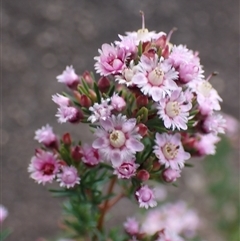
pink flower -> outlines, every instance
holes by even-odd
[[[82,161],[86,164],[91,166],[95,166],[95,165],[99,164],[99,163],[101,160],[99,155],[98,150],[87,144],[84,144],[82,147],[82,155],[83,153]]]
[[[135,163],[135,159],[133,159],[130,161],[121,163],[121,165],[120,166],[116,166],[114,172],[112,173],[118,176],[118,178],[127,179],[131,178],[131,177],[136,175],[136,170],[139,166],[139,165]]]
[[[136,220],[136,218],[132,217],[128,217],[126,221],[125,223],[124,221],[124,227],[126,232],[131,235],[135,235],[138,234],[139,230],[139,224]]]
[[[140,141],[141,137],[138,133],[138,129],[136,126],[136,118],[128,119],[120,114],[117,116],[112,115],[112,116],[105,120],[100,119],[100,127],[94,133],[97,138],[93,143],[93,147],[98,150],[104,160],[112,162],[113,166],[120,166],[123,161],[130,161],[136,153],[136,152],[140,152],[144,149],[144,145]]]
[[[180,129],[187,130],[187,124],[188,120],[189,112],[192,107],[192,105],[190,102],[186,102],[186,98],[184,94],[181,90],[180,88],[174,91],[173,91],[170,97],[162,98],[159,102],[159,104],[157,104],[158,114],[163,121],[166,128],[172,128],[173,131],[176,127],[180,131]]]
[[[162,134],[156,133],[156,137],[155,141],[156,145],[153,147],[154,151],[153,151],[159,160],[159,164],[164,164],[166,168],[170,168],[176,170],[178,170],[184,167],[184,161],[190,158],[190,154],[184,151],[181,141],[181,136],[179,133],[173,134],[174,135],[164,133]]]
[[[153,58],[149,58],[142,54],[138,67],[138,71],[133,77],[132,82],[146,95],[151,96],[154,101],[159,101],[162,97],[163,99],[166,95],[170,95],[172,91],[178,88],[174,80],[178,78],[178,74],[167,61],[159,61],[157,55]]]
[[[81,119],[82,115],[82,114],[77,108],[73,107],[64,106],[60,106],[60,108],[58,108],[58,113],[57,111],[56,117],[58,117],[58,122],[61,123],[69,122],[73,123],[77,122]]]
[[[116,46],[118,46],[120,48],[124,49],[126,53],[133,54],[135,54],[137,51],[137,47],[135,42],[135,38],[131,36],[124,36],[118,35],[121,40],[122,41],[115,41]]]
[[[123,69],[125,66],[125,61],[127,57],[126,53],[124,49],[107,44],[103,44],[101,49],[98,50],[100,54],[100,56],[93,58],[98,62],[95,65],[96,72],[100,74],[100,75],[107,76],[107,75],[121,73]]]
[[[168,229],[164,229],[160,231],[158,235],[159,235],[158,239],[155,241],[184,241],[184,239],[180,237],[180,236],[173,232]]]
[[[34,180],[38,182],[38,184],[42,183],[43,185],[48,182],[51,183],[54,178],[55,178],[60,166],[58,163],[55,155],[49,152],[41,151],[36,154],[36,156],[32,157],[31,162],[28,168],[28,170],[31,174],[30,177],[34,179]]]
[[[214,114],[206,117],[206,118],[203,122],[202,127],[205,133],[212,133],[216,135],[219,133],[225,134],[226,125],[226,121],[223,117],[222,115],[218,114]]]
[[[180,176],[181,170],[176,170],[169,168],[167,169],[165,169],[162,174],[164,181],[169,182],[167,183],[175,182],[181,175]]]
[[[129,66],[124,67],[120,75],[116,75],[115,78],[117,82],[118,80],[119,84],[124,84],[128,86],[132,86],[134,85],[132,81],[133,77],[138,71],[138,67],[135,65],[134,60],[131,60],[129,64]]]
[[[192,51],[187,49],[186,46],[180,45],[178,46],[174,46],[170,55],[169,56],[169,60],[170,62],[175,68],[179,73],[179,78],[180,82],[185,83],[187,83],[191,81],[199,81],[203,78],[204,78],[202,67],[200,64],[200,60],[197,55],[197,53],[194,54]]]
[[[191,86],[196,93],[197,95],[197,101],[199,105],[199,109],[202,115],[209,115],[213,113],[213,109],[217,111],[221,109],[219,102],[222,101],[222,100],[215,89],[212,86],[209,82],[204,80],[204,81],[197,82],[196,84]]]
[[[62,172],[57,175],[57,181],[60,182],[60,186],[62,187],[71,188],[69,187],[74,187],[75,185],[80,183],[80,177],[78,177],[78,173],[76,168],[73,166],[63,166],[62,168]]]
[[[48,124],[45,126],[44,126],[40,129],[39,129],[35,132],[35,136],[34,139],[38,141],[40,143],[42,143],[47,146],[52,146],[50,145],[55,144],[57,139],[55,133],[54,135],[52,127]]]
[[[66,68],[61,75],[59,75],[56,77],[59,83],[60,82],[65,84],[70,88],[76,88],[76,87],[79,83],[79,77],[80,76],[76,75],[75,71],[72,66],[67,66]]]
[[[53,102],[54,102],[61,107],[62,106],[69,106],[70,102],[70,99],[62,95],[58,94],[54,95],[52,97]]]
[[[120,112],[121,111],[126,107],[126,103],[124,99],[120,96],[117,95],[119,94],[114,94],[111,98],[111,104],[114,109]]]
[[[139,45],[140,42],[147,42],[152,40],[156,40],[162,36],[166,35],[166,33],[162,32],[157,33],[154,31],[150,31],[149,33],[148,29],[144,28],[140,29],[136,32],[126,32],[127,36],[128,36],[134,39],[136,46]]]
[[[2,205],[0,205],[0,224],[5,220],[8,215],[8,210]]]
[[[138,200],[139,204],[140,207],[144,207],[144,208],[148,209],[148,207],[155,207],[157,204],[157,202],[156,202],[153,190],[151,189],[146,185],[144,185],[138,190],[137,190],[135,194]]]
[[[204,135],[198,135],[195,142],[194,143],[194,148],[197,150],[198,154],[202,156],[207,155],[214,155],[216,151],[216,146],[215,146],[220,140],[221,139],[217,136],[211,133]]]
[[[98,121],[102,119],[102,120],[106,120],[111,114],[112,109],[113,111],[113,106],[109,104],[110,99],[103,100],[103,98],[100,104],[96,103],[91,107],[89,109],[92,113],[93,111],[92,115],[89,116],[88,121],[91,121],[93,123]]]

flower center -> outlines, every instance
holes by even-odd
[[[53,173],[54,169],[54,165],[49,163],[48,163],[44,165],[43,170],[44,175],[51,175]]]
[[[165,110],[167,115],[172,118],[178,116],[181,110],[181,107],[180,107],[178,102],[174,101],[176,102],[171,102],[171,101],[167,103],[166,106]]]
[[[154,86],[158,86],[162,84],[163,82],[164,73],[161,69],[157,67],[158,68],[156,68],[149,73],[148,78],[150,83]]]
[[[208,97],[210,93],[211,89],[212,91],[212,86],[209,82],[205,81],[203,81],[203,82],[198,88],[199,92],[205,96],[206,97]]]
[[[142,201],[144,202],[148,202],[152,197],[152,196],[151,192],[147,191],[145,191],[141,196]]]
[[[164,156],[168,159],[173,159],[177,156],[178,152],[179,146],[175,145],[172,143],[167,143],[163,148],[163,152]]]
[[[76,180],[76,176],[70,171],[67,171],[63,173],[62,179],[63,179],[65,183],[72,183]]]
[[[125,143],[126,140],[125,135],[122,131],[116,130],[114,130],[110,135],[109,137],[110,141],[110,143],[113,147],[118,148],[122,147]]]

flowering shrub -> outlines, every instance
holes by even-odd
[[[51,126],[47,125],[36,131],[35,138],[42,146],[36,150],[29,166],[30,177],[38,183],[46,184],[55,181],[59,183],[59,189],[49,190],[57,196],[68,196],[68,201],[64,206],[65,214],[64,224],[69,237],[78,240],[139,240],[178,241],[185,240],[180,236],[182,231],[186,233],[192,224],[195,230],[192,213],[184,220],[183,213],[188,212],[180,205],[180,215],[177,220],[181,222],[181,215],[185,223],[175,225],[170,222],[175,206],[162,207],[158,216],[161,221],[158,225],[153,227],[155,218],[148,216],[140,231],[140,224],[133,218],[128,218],[124,225],[126,232],[121,235],[117,232],[107,230],[104,226],[104,221],[106,214],[121,198],[126,197],[137,203],[139,207],[147,209],[157,206],[155,183],[173,183],[180,177],[190,157],[210,155],[215,154],[215,144],[220,140],[218,133],[224,133],[225,121],[221,115],[215,112],[220,110],[220,104],[222,100],[210,82],[215,73],[206,78],[197,52],[190,50],[184,45],[174,45],[170,41],[173,30],[169,33],[149,31],[144,27],[144,15],[143,20],[143,27],[136,32],[128,32],[125,36],[119,35],[120,39],[110,44],[104,43],[96,57],[95,70],[101,76],[97,81],[92,73],[86,72],[79,77],[72,66],[68,66],[61,75],[57,76],[57,80],[68,87],[68,93],[52,95],[52,99],[58,106],[56,117],[59,123],[86,123],[92,131],[95,138],[91,144],[83,141],[73,141],[71,136],[68,132],[60,138],[54,133]],[[115,184],[120,187],[120,191],[115,194],[114,189]],[[103,191],[106,183],[110,183],[108,189]]]

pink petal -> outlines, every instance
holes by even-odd
[[[135,75],[134,75],[132,79],[132,82],[137,85],[143,85],[147,83],[148,81],[144,74],[140,73],[139,73]]]
[[[129,132],[133,130],[136,124],[136,119],[132,118],[133,119],[130,119],[123,123],[122,127],[122,131],[125,133]]]
[[[144,149],[144,145],[139,141],[132,138],[131,138],[127,140],[126,143],[126,147],[132,151],[133,152],[139,152],[143,150]]]
[[[104,138],[98,138],[95,140],[94,141],[92,145],[93,148],[97,149],[105,147],[105,142]]]
[[[158,101],[163,97],[163,93],[162,89],[161,89],[158,87],[152,87],[151,91],[150,89],[150,94],[151,94],[154,101]]]
[[[105,119],[107,120],[100,119],[100,123],[101,125],[106,131],[113,130],[113,125],[111,120],[109,119]]]

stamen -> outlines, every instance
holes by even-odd
[[[145,27],[145,23],[144,12],[140,10],[141,11],[139,11],[142,18],[142,28],[144,31]]]
[[[166,41],[168,43],[169,42],[171,37],[173,33],[174,32],[178,29],[175,27],[173,28],[172,29],[169,33],[168,33]]]
[[[213,72],[208,76],[206,80],[207,82],[213,77],[218,75],[219,73],[215,71]]]

